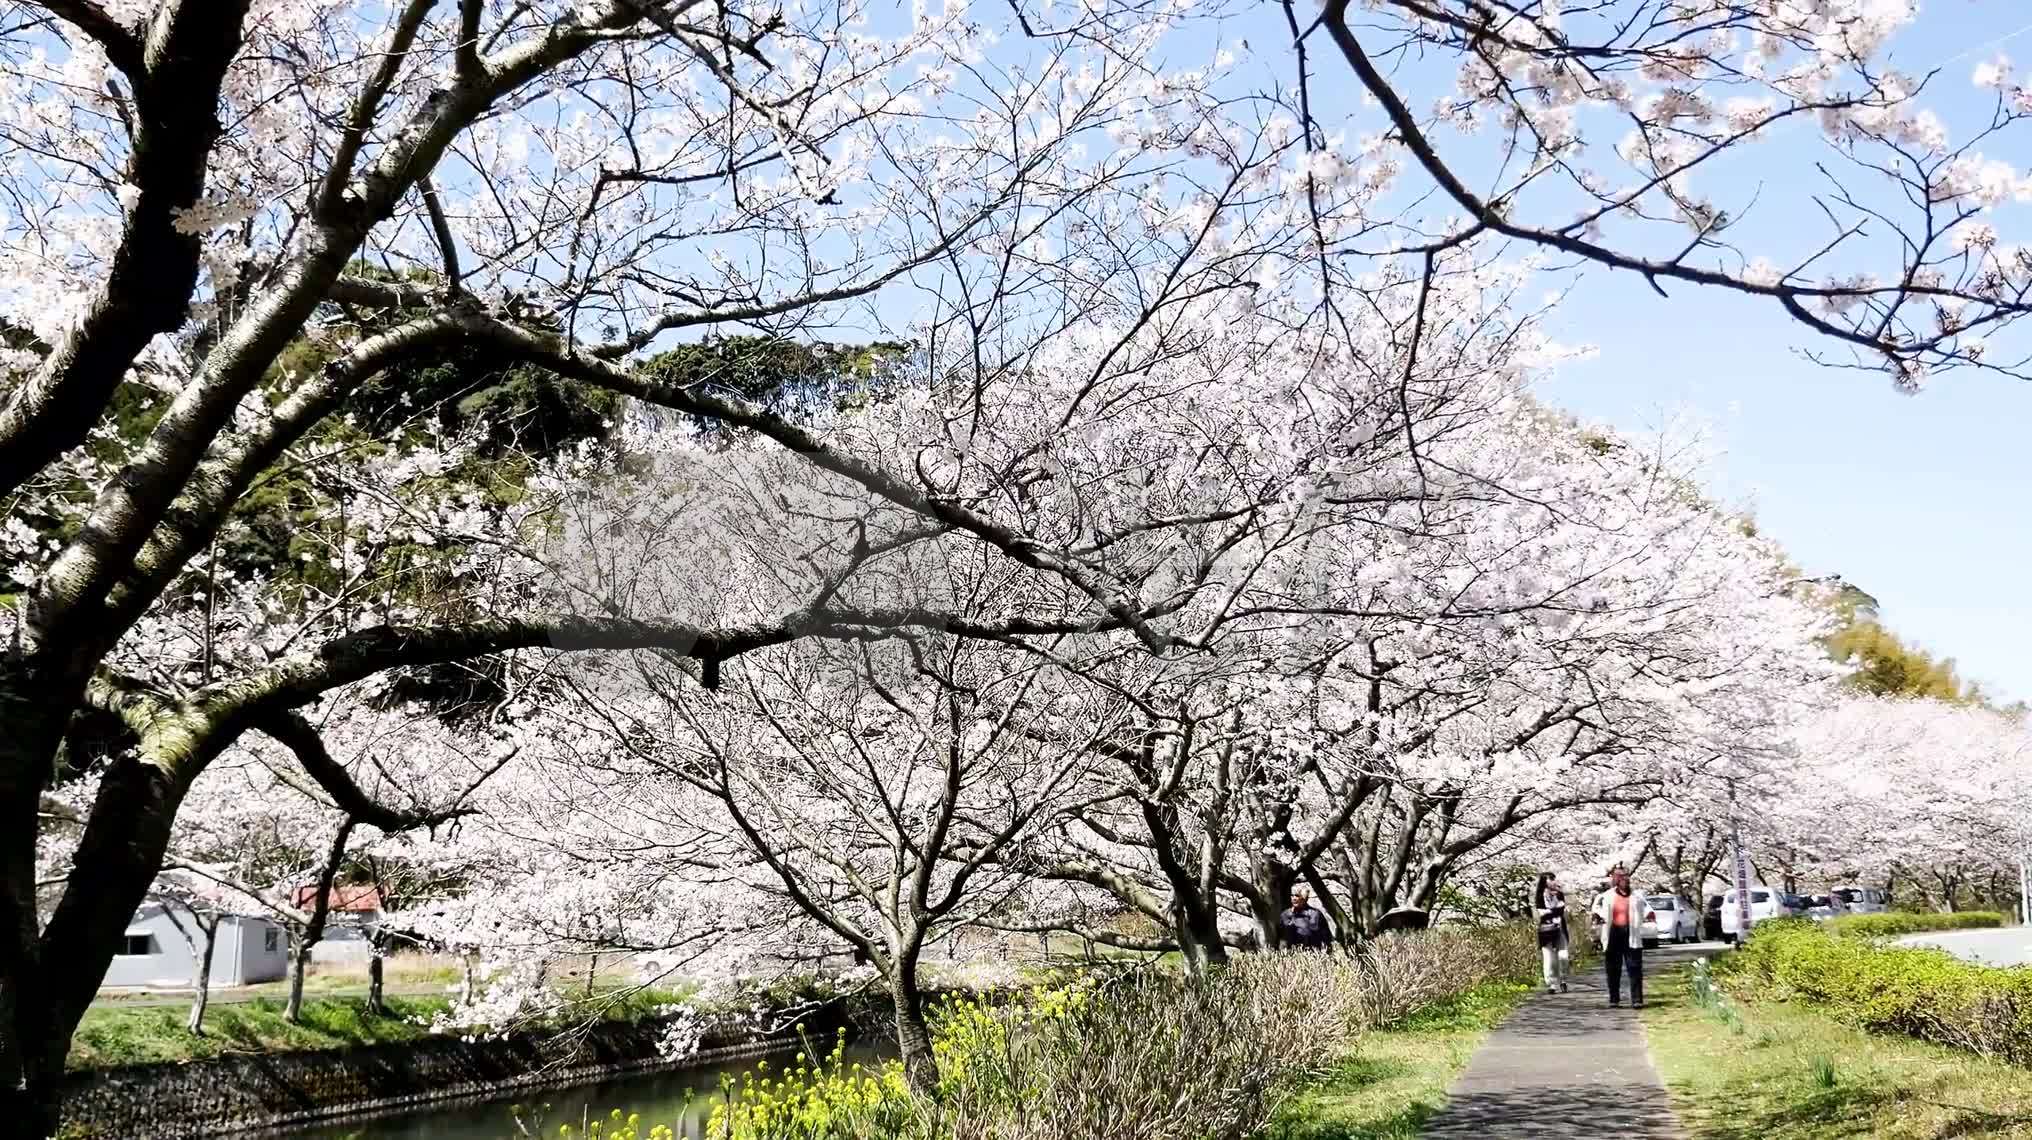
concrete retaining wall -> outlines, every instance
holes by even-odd
[[[185,1063],[91,1070],[71,1074],[66,1081],[59,1135],[67,1140],[129,1140],[200,1137],[394,1113],[450,1101],[499,1098],[504,1092],[592,1083],[625,1074],[680,1068],[762,1055],[797,1045],[794,1032],[772,1038],[727,1036],[706,1039],[698,1053],[675,1065],[662,1059],[657,1048],[663,1022],[652,1020],[633,1024],[603,1023],[569,1042],[546,1031],[472,1042],[445,1036],[408,1043],[337,1050],[225,1057]],[[828,1039],[840,1028],[837,1019],[807,1018],[806,1031],[817,1039]]]

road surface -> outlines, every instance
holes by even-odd
[[[1994,966],[2032,966],[2032,927],[2008,927],[1995,929],[1930,933],[1905,937],[1898,941],[1903,945],[1937,947],[1964,959]]]

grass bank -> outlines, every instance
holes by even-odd
[[[1732,989],[1724,1010],[1695,1001],[1687,967],[1663,972],[1650,985],[1649,1003],[1642,1016],[1654,1061],[1670,1090],[1679,1116],[1693,1140],[1812,1140],[1855,1137],[1940,1140],[1951,1137],[2032,1138],[2032,1071],[1914,1040],[1870,1034],[1799,1003],[1741,998]]]
[[[387,998],[385,1015],[372,1012],[362,997],[306,998],[301,1025],[284,1019],[285,1002],[271,998],[214,1006],[207,1011],[204,1036],[192,1036],[184,1027],[187,1010],[182,1006],[97,1006],[88,1011],[74,1036],[66,1067],[75,1070],[143,1064],[177,1063],[231,1054],[288,1052],[343,1048],[418,1040],[431,1034],[424,1023],[450,1006],[447,996],[401,996]],[[677,994],[659,990],[638,990],[600,1004],[600,1016],[614,1020],[633,1021],[681,998]]]
[[[1314,1086],[1282,1105],[1269,1133],[1273,1140],[1377,1140],[1416,1137],[1425,1123],[1445,1105],[1447,1089],[1486,1036],[1533,988],[1527,984],[1492,982],[1423,1008],[1396,1025],[1364,1036],[1355,1055]]]
[[[413,1040],[427,1035],[421,1021],[449,1007],[446,999],[434,997],[399,997],[387,999],[388,1015],[371,1013],[364,998],[322,998],[305,1000],[302,1025],[292,1025],[283,1018],[284,1002],[270,998],[213,1007],[207,1012],[204,1037],[192,1036],[184,1027],[187,1011],[180,1006],[100,1007],[89,1010],[73,1039],[67,1067],[73,1070],[127,1065],[181,1062],[235,1053],[313,1050]]]

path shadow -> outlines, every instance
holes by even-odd
[[[1443,1114],[1420,1134],[1426,1137],[1473,1138],[1481,1140],[1497,1137],[1525,1140],[1603,1135],[1625,1140],[1677,1140],[1681,1135],[1662,1090],[1634,1084],[1611,1088],[1591,1083],[1560,1086],[1535,1085],[1527,1089],[1506,1089],[1457,1093],[1449,1102]]]

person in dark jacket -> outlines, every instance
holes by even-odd
[[[1325,950],[1331,946],[1332,934],[1325,916],[1318,910],[1310,906],[1309,893],[1304,887],[1293,888],[1290,908],[1279,915],[1280,942],[1286,948]]]
[[[1533,898],[1533,912],[1538,925],[1538,939],[1541,952],[1544,984],[1548,993],[1567,991],[1570,956],[1566,897],[1553,872],[1547,870],[1539,876]]]

